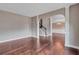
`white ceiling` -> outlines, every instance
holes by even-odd
[[[65,6],[65,4],[63,3],[15,3],[17,4],[13,3],[3,3],[5,4],[0,4],[0,10],[2,10],[15,13],[22,15],[31,17],[41,14],[51,11],[58,9],[59,9]]]

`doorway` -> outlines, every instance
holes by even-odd
[[[64,54],[64,50],[65,46],[64,48],[65,42],[65,16],[61,14],[58,14],[51,17],[51,27],[52,31],[51,29],[52,33],[52,38],[53,44],[52,42],[53,48],[54,53],[53,51],[53,53],[58,55],[63,54]]]

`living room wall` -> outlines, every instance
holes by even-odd
[[[27,37],[31,36],[31,34],[32,36],[31,31],[30,27],[31,29],[30,25],[31,27],[31,21],[30,23],[31,19],[29,17],[20,15],[19,14],[15,14],[11,12],[4,11],[0,11],[0,41],[12,40],[13,38],[13,40],[16,39]]]

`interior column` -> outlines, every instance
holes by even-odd
[[[40,47],[40,43],[39,34],[39,16],[37,16],[37,49],[41,48]]]
[[[65,20],[66,18],[65,25],[65,32],[66,30],[65,35],[65,46],[68,46],[69,44],[69,6],[71,5],[66,5],[65,10]]]

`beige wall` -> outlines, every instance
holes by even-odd
[[[69,23],[70,27],[69,25],[70,29],[69,27],[70,31],[69,30],[70,34],[70,41],[69,39],[70,45],[74,46],[79,47],[79,4],[75,4],[77,5],[72,5],[70,8],[70,14],[69,12],[70,16],[70,17],[69,21],[70,19]]]
[[[7,40],[20,38],[25,37],[27,37],[31,35],[31,28],[30,30],[31,23],[31,19],[29,17],[16,14],[4,11],[0,11],[0,41],[4,41]]]
[[[65,8],[63,8],[53,11],[51,11],[47,13],[45,13],[41,15],[38,16],[43,17],[50,18],[48,17],[52,16],[56,15],[61,14],[65,15]]]
[[[31,27],[32,35],[33,37],[37,37],[37,17],[35,16],[36,17],[32,17],[31,20]]]

